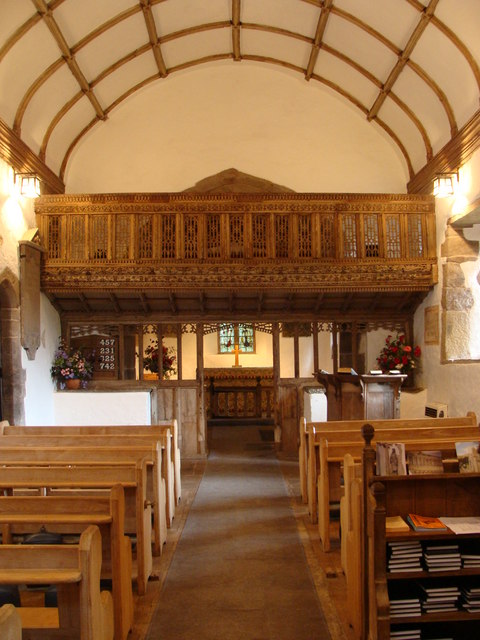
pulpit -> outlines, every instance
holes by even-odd
[[[327,399],[327,420],[345,420],[364,419],[368,420],[381,419],[392,419],[400,417],[400,387],[407,377],[404,373],[399,375],[385,374],[378,375],[368,374],[359,375],[348,373],[327,373],[319,370],[315,375],[318,382],[325,387]]]

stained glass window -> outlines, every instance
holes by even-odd
[[[255,336],[253,324],[247,323],[232,324],[231,322],[220,325],[218,334],[219,336],[219,353],[231,353],[235,349],[235,345],[238,345],[240,353],[253,353],[255,350]]]

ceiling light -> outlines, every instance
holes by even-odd
[[[454,195],[455,187],[457,180],[457,173],[442,173],[435,176],[433,183],[433,195],[438,198],[443,198],[448,197]]]
[[[15,173],[15,181],[20,194],[25,197],[34,198],[38,197],[41,193],[40,188],[40,180],[36,174],[32,173]]]

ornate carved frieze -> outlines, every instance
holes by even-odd
[[[262,290],[273,287],[283,290],[300,291],[381,291],[395,290],[400,286],[406,290],[427,290],[434,284],[434,262],[366,262],[353,261],[349,263],[276,263],[252,264],[248,263],[221,265],[176,264],[172,265],[137,265],[133,267],[124,265],[107,268],[103,265],[54,267],[44,266],[42,274],[42,286],[50,291],[108,288],[112,290],[121,289],[164,289],[191,290],[197,288],[224,289],[227,282],[229,288]]]

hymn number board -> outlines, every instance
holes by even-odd
[[[71,339],[71,344],[83,350],[90,351],[95,350],[95,357],[93,379],[118,379],[118,336],[105,336],[92,335]]]
[[[96,358],[94,372],[94,377],[99,377],[118,378],[118,370],[117,337],[103,337],[99,336],[97,339],[96,354]]]

